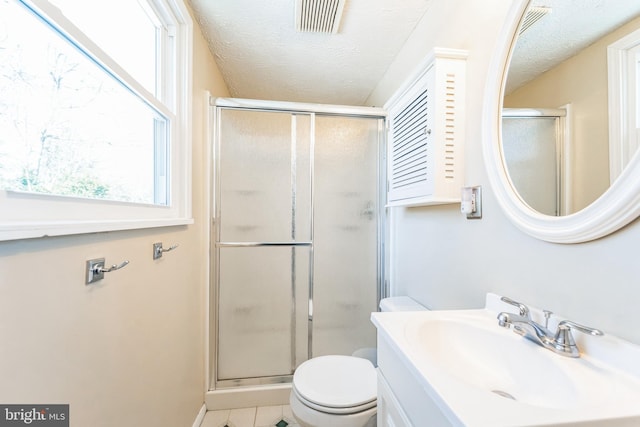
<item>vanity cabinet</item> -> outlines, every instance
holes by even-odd
[[[398,400],[394,394],[381,371],[378,371],[378,386],[377,409],[377,426],[384,427],[403,427],[412,425]]]
[[[450,422],[436,403],[430,396],[424,385],[417,380],[419,372],[412,372],[413,368],[403,361],[397,351],[383,334],[378,333],[378,393],[377,402],[378,406],[377,421],[377,427],[451,427],[455,425]]]

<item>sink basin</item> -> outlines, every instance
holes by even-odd
[[[405,332],[410,351],[451,376],[453,380],[515,401],[538,406],[554,408],[565,408],[596,403],[604,396],[610,395],[611,383],[585,360],[567,359],[541,347],[515,334],[510,330],[498,327],[496,322],[483,317],[466,319],[462,316],[449,316],[409,323],[406,327]]]
[[[408,396],[424,393],[451,426],[479,427],[520,426],[640,426],[640,357],[640,347],[609,335],[601,337],[580,337],[578,344],[582,351],[582,358],[570,358],[552,352],[497,324],[496,314],[506,309],[498,303],[499,297],[488,294],[486,309],[441,311],[372,313],[372,320],[378,330],[378,347],[389,357],[398,358],[388,363],[378,353],[380,371],[390,384],[413,390]],[[406,372],[395,381],[385,377],[400,372],[400,364]],[[414,406],[414,412],[428,406],[421,397]]]

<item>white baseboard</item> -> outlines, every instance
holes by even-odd
[[[230,409],[259,406],[285,405],[289,404],[289,397],[291,390],[291,384],[278,384],[280,385],[247,387],[241,387],[230,389],[223,389],[208,391],[205,395],[205,403],[208,410]]]
[[[207,411],[207,408],[205,404],[203,404],[194,422],[192,427],[200,427],[203,421]]]

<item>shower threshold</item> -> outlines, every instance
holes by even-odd
[[[205,397],[206,410],[234,409],[247,407],[262,406],[287,405],[289,402],[289,397],[291,390],[291,383],[282,383],[278,384],[270,384],[217,389],[206,392]]]

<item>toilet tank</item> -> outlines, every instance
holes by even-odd
[[[382,312],[416,311],[424,311],[429,309],[408,296],[398,296],[396,297],[389,297],[381,300],[379,306]],[[352,353],[352,356],[364,358],[370,360],[373,365],[377,366],[377,348],[361,348]]]
[[[406,296],[397,296],[395,297],[390,297],[382,299],[379,306],[382,312],[410,311],[424,311],[430,309],[419,303],[410,297]]]

